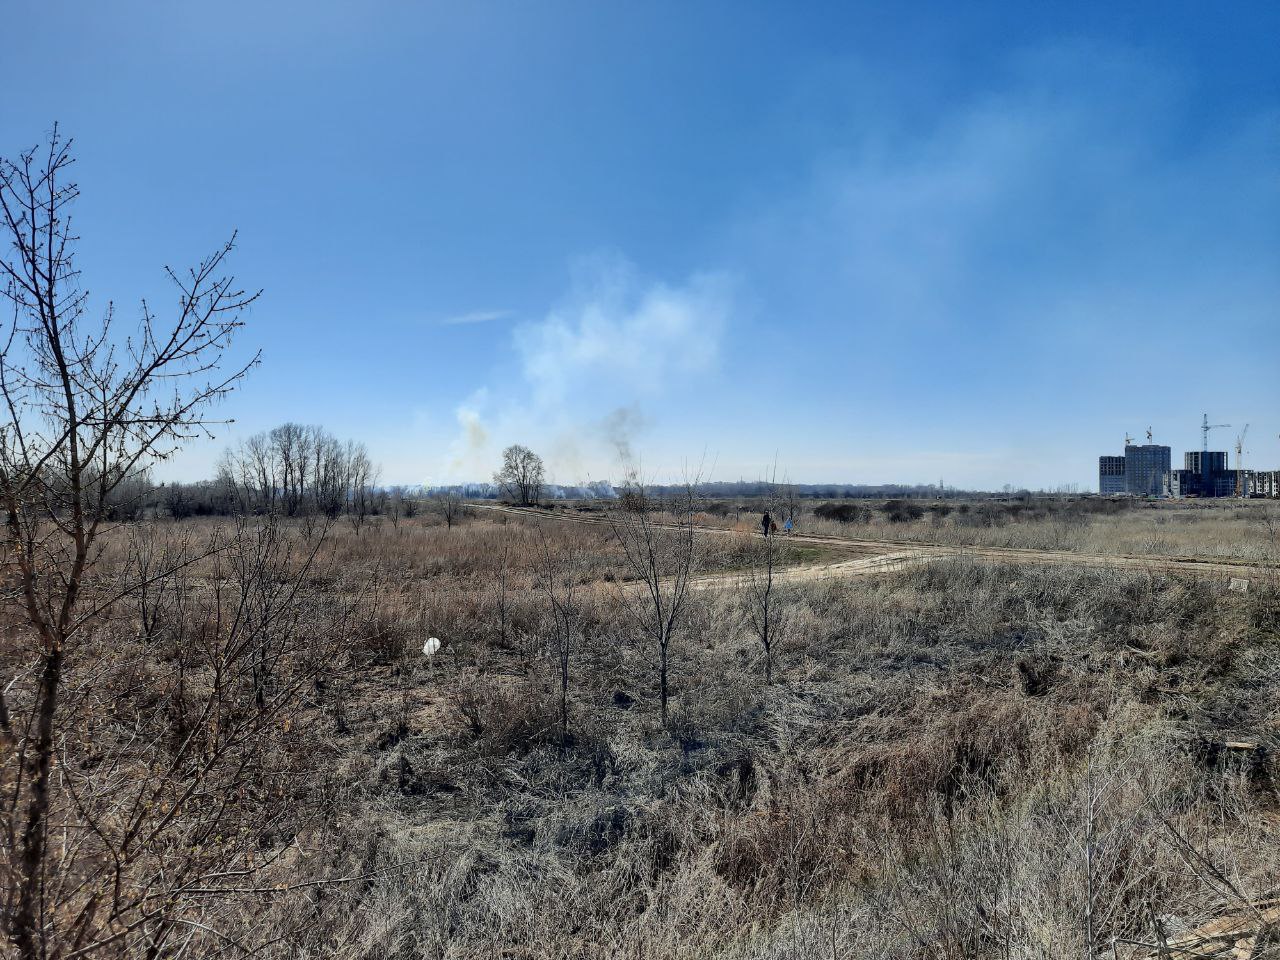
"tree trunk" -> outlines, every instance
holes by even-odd
[[[22,870],[20,896],[13,920],[14,942],[23,960],[40,960],[44,953],[38,911],[39,895],[42,884],[49,798],[49,782],[53,756],[53,729],[61,678],[63,653],[60,645],[56,645],[46,656],[39,692],[39,709],[36,734],[29,767],[32,784],[30,805],[23,837]]]
[[[664,638],[660,643],[659,683],[660,693],[660,711],[661,723],[664,728],[668,725],[668,644]]]

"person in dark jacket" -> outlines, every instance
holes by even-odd
[[[768,537],[773,526],[773,522],[770,514],[766,511],[763,515],[761,523],[764,537]]]

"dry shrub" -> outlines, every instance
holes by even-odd
[[[1011,756],[1001,763],[1002,789],[983,776],[966,783],[963,804],[949,803],[944,796],[920,796],[908,822],[896,814],[878,817],[864,810],[850,816],[838,805],[814,815],[802,805],[799,821],[838,825],[826,839],[834,853],[827,860],[847,860],[844,886],[834,885],[770,929],[729,951],[728,956],[766,960],[810,956],[936,958],[1092,956],[1116,938],[1151,941],[1148,903],[1194,922],[1205,915],[1206,885],[1227,902],[1262,893],[1276,876],[1261,852],[1258,835],[1219,834],[1207,846],[1196,837],[1206,816],[1246,817],[1253,804],[1234,786],[1227,801],[1215,801],[1197,791],[1198,775],[1182,755],[1165,747],[1170,731],[1156,727],[1134,728],[1128,715],[1106,724],[1081,761],[1040,763],[1028,768]],[[770,853],[770,862],[786,860],[785,841]],[[1053,751],[1036,749],[1044,761]]]
[[[823,503],[814,509],[814,516],[843,523],[868,523],[871,518],[871,510],[863,504],[847,502],[840,502],[836,503]]]
[[[481,753],[499,756],[525,753],[537,746],[555,741],[558,722],[555,704],[534,685],[512,678],[463,670],[450,684],[449,701]]]
[[[861,797],[862,808],[870,815],[887,817],[909,826],[921,812],[921,802],[934,798],[949,810],[976,787],[1001,794],[1013,788],[1002,779],[1009,773],[1048,759],[1078,757],[1099,721],[1088,707],[1073,704],[1050,707],[1022,699],[998,699],[970,694],[923,705],[919,712],[938,719],[927,727],[902,730],[898,740],[851,749],[843,760],[839,780],[842,790]]]
[[[753,810],[732,821],[714,848],[714,867],[718,876],[765,909],[781,911],[814,898],[854,871],[854,855],[846,843],[851,821],[861,813],[857,795],[835,785],[807,783],[798,778],[782,786],[775,785],[766,808]]]
[[[403,604],[384,601],[367,611],[362,619],[360,650],[366,662],[381,663],[393,663],[405,656],[417,638],[415,628],[417,619],[405,610]]]

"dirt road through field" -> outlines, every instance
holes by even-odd
[[[849,555],[835,560],[789,566],[774,574],[782,583],[867,575],[898,570],[913,564],[948,558],[967,558],[1018,564],[1064,565],[1246,579],[1265,576],[1280,577],[1280,567],[1225,560],[1205,560],[1184,557],[1093,554],[1017,548],[997,548],[849,538],[793,533],[785,537],[790,544],[815,546]],[[488,512],[544,521],[608,526],[608,518],[602,515],[474,502],[471,506]],[[703,575],[694,580],[695,589],[711,589],[730,586],[743,581],[743,573],[728,572]],[[696,528],[700,534],[712,536],[741,536],[739,531],[701,525]]]

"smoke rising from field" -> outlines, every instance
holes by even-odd
[[[472,463],[477,462],[489,453],[489,433],[482,420],[480,410],[487,398],[486,391],[481,390],[456,408],[455,415],[459,430],[452,449],[449,465],[451,474],[465,469]]]
[[[618,407],[602,420],[600,426],[605,437],[615,450],[619,463],[624,469],[635,465],[636,458],[633,443],[637,433],[644,429],[647,420],[637,404],[624,407]]]
[[[619,461],[629,465],[637,460],[636,437],[652,420],[642,412],[642,403],[686,390],[716,366],[733,306],[730,282],[722,275],[702,272],[679,284],[642,280],[634,265],[615,257],[593,258],[578,265],[569,295],[540,321],[522,324],[513,329],[511,343],[519,362],[518,376],[483,388],[457,408],[458,432],[449,471],[457,480],[488,476],[502,446],[515,442],[542,449],[551,472],[562,482],[579,482],[590,472],[600,477],[617,471]]]

